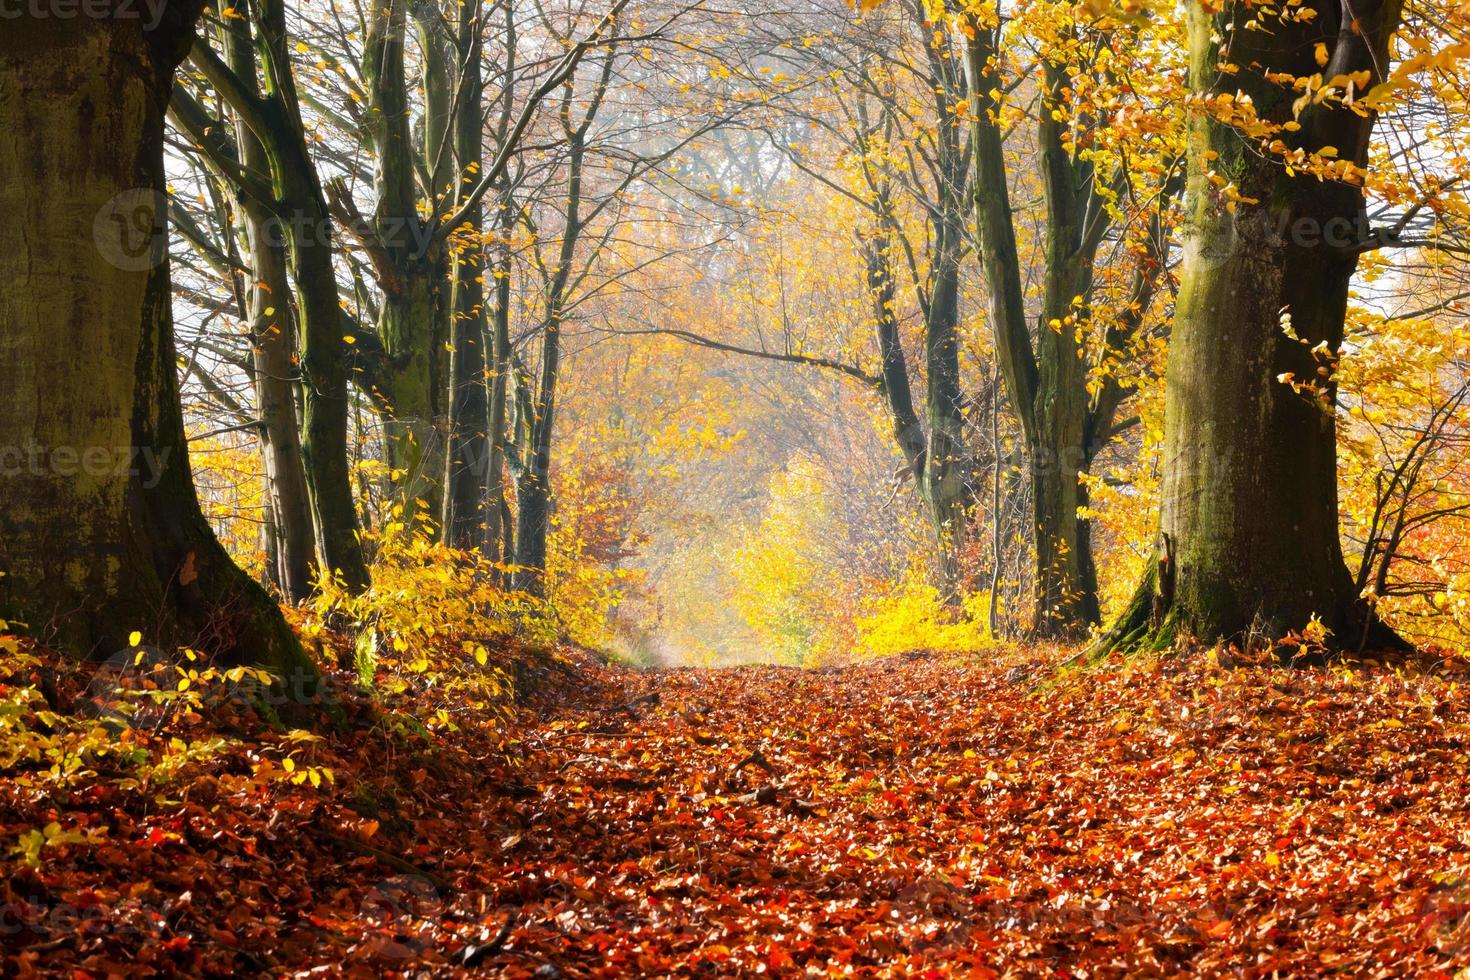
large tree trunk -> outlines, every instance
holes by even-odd
[[[1186,635],[1206,641],[1279,638],[1318,617],[1340,645],[1397,644],[1396,637],[1374,621],[1345,567],[1338,536],[1334,367],[1342,339],[1348,292],[1357,253],[1348,231],[1358,228],[1364,200],[1358,187],[1286,171],[1281,161],[1264,153],[1237,130],[1201,112],[1192,124],[1184,276],[1169,353],[1159,555],[1146,589],[1107,641],[1134,643]],[[1376,82],[1399,11],[1393,0],[1355,0],[1353,7],[1317,0],[1317,18],[1263,32],[1245,30],[1246,9],[1230,7],[1215,15],[1190,7],[1191,88],[1212,96],[1217,88],[1248,93],[1262,118],[1279,123],[1292,119],[1293,90],[1264,79],[1265,71],[1304,76],[1369,71]],[[1304,112],[1298,144],[1310,152],[1331,145],[1345,158],[1365,164],[1372,117],[1319,105]],[[1312,54],[1315,40],[1336,38],[1329,66],[1319,69]],[[1230,174],[1241,200],[1228,204],[1210,174]],[[1228,52],[1219,49],[1221,37],[1234,39]],[[1222,62],[1238,68],[1222,74]]]
[[[310,668],[275,604],[223,552],[200,512],[189,468],[175,370],[164,206],[163,125],[174,69],[188,49],[198,8],[188,3],[168,5],[164,22],[148,32],[135,18],[10,20],[0,43],[0,227],[0,362],[6,396],[0,400],[0,444],[6,447],[0,527],[0,610],[36,635],[81,655],[106,656],[125,648],[134,629],[160,645],[187,644],[231,663],[256,663],[310,677]]]

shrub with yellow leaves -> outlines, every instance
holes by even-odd
[[[945,605],[939,590],[914,568],[898,581],[862,599],[855,622],[857,653],[874,657],[919,650],[947,653],[975,652],[994,645],[996,641],[989,628],[990,591],[975,591],[964,596],[958,608]]]
[[[434,541],[431,528],[422,522],[410,527],[395,519],[371,536],[375,555],[370,589],[354,596],[337,581],[322,582],[300,628],[306,638],[322,638],[332,629],[345,629],[354,636],[355,666],[363,682],[395,693],[420,680],[480,703],[504,700],[511,690],[510,678],[501,663],[491,663],[493,652],[511,645],[550,646],[557,639],[554,615],[546,601],[502,586],[508,568],[488,561],[480,552],[455,550]]]

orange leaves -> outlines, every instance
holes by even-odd
[[[894,658],[835,672],[761,668],[640,673],[576,661],[575,680],[541,691],[504,752],[471,727],[437,739],[389,728],[365,702],[350,705],[348,729],[313,738],[253,728],[222,757],[195,761],[182,791],[163,798],[96,779],[89,791],[45,801],[0,782],[0,827],[11,917],[4,969],[51,973],[125,962],[166,973],[452,973],[463,956],[504,975],[811,975],[962,976],[1051,973],[1059,960],[1080,973],[1138,975],[1341,972],[1448,976],[1470,965],[1464,922],[1470,859],[1458,816],[1470,784],[1461,735],[1470,720],[1465,686],[1442,678],[1233,666],[1225,650],[1055,679],[1044,692],[1011,682],[1004,653],[990,666],[932,656]],[[230,773],[251,755],[336,771],[316,789],[288,777],[246,791]]]
[[[893,660],[831,675],[748,669],[711,674],[677,672],[655,679],[662,703],[615,727],[657,762],[640,764],[664,805],[650,812],[643,789],[626,790],[620,752],[594,736],[557,742],[561,754],[596,753],[606,761],[579,765],[575,782],[544,784],[549,807],[564,799],[601,816],[597,828],[578,820],[587,847],[553,838],[544,843],[552,868],[578,868],[577,884],[546,910],[577,924],[656,914],[664,926],[658,937],[640,931],[597,952],[673,974],[705,963],[726,972],[869,970],[945,976],[1003,964],[1019,972],[1043,968],[1047,957],[1140,973],[1224,969],[1269,955],[1279,970],[1310,971],[1313,954],[1352,963],[1365,942],[1392,963],[1455,963],[1457,952],[1437,950],[1418,932],[1405,942],[1373,891],[1345,896],[1327,890],[1333,875],[1376,873],[1377,851],[1332,844],[1343,823],[1321,824],[1300,801],[1317,798],[1307,784],[1319,777],[1292,756],[1322,755],[1324,723],[1347,735],[1367,721],[1385,733],[1405,699],[1389,690],[1370,712],[1391,712],[1374,723],[1352,709],[1358,688],[1330,676],[1226,670],[1204,661],[1186,670],[1152,668],[1076,681],[1038,704],[1003,680],[1004,671],[926,660]],[[746,786],[726,776],[737,750],[756,731],[785,788],[822,806],[820,821],[771,802],[741,802]],[[518,941],[549,959],[573,954],[556,928],[529,925]],[[648,858],[603,864],[601,875],[571,855],[601,853],[610,836]],[[713,938],[703,943],[669,943],[687,921],[714,925]],[[1190,712],[1180,709],[1202,685],[1218,693]],[[607,707],[582,709],[594,731],[609,723]],[[696,728],[685,719],[690,703],[709,708]],[[1329,753],[1363,755],[1364,747],[1338,741]],[[1309,917],[1288,910],[1326,902],[1328,911]],[[726,739],[699,739],[700,732],[724,728]],[[770,730],[773,715],[793,720]],[[656,850],[636,843],[652,834]]]
[[[1314,74],[1308,77],[1274,76],[1275,80],[1284,83],[1290,82],[1302,95],[1293,103],[1292,112],[1294,118],[1298,118],[1308,106],[1330,102],[1363,114],[1367,111],[1366,107],[1357,107],[1357,99],[1372,81],[1372,73],[1369,69],[1345,74],[1339,74],[1325,80],[1321,74]]]

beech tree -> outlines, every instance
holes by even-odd
[[[1005,21],[997,8],[972,4],[960,13],[971,99],[969,117],[974,166],[974,214],[997,357],[1009,399],[1021,425],[1031,475],[1035,550],[1034,629],[1039,636],[1078,638],[1101,619],[1085,477],[1108,442],[1132,423],[1119,414],[1131,391],[1114,372],[1097,371],[1098,364],[1124,357],[1144,327],[1162,276],[1168,248],[1161,221],[1177,190],[1173,164],[1177,151],[1167,132],[1135,125],[1153,92],[1129,77],[1149,70],[1139,59],[1138,33],[1119,24],[1091,24],[1092,13],[1065,5],[1038,5],[1025,28],[1036,44],[1034,122],[1035,166],[1045,211],[1038,262],[1039,304],[1027,306],[1012,189],[1015,168],[1007,149],[1006,90],[1023,85],[1014,56],[1001,46]],[[1134,242],[1133,283],[1095,345],[1086,330],[1093,317],[1107,316],[1095,287],[1111,238]],[[1168,64],[1153,65],[1155,83],[1171,75]]]
[[[323,182],[311,158],[289,52],[289,38],[283,0],[262,0],[252,6],[255,50],[263,57],[259,64],[235,47],[234,68],[201,39],[191,50],[191,63],[238,116],[240,126],[249,131],[243,148],[251,163],[269,163],[265,172],[244,169],[245,157],[228,143],[223,124],[214,120],[181,88],[174,99],[174,119],[229,182],[238,200],[263,208],[287,229],[289,266],[295,290],[302,389],[301,450],[310,493],[320,567],[341,575],[351,589],[364,589],[369,579],[353,503],[346,444],[349,406],[347,353],[334,264],[335,238]],[[241,24],[229,29],[232,46],[244,43]],[[231,155],[243,165],[230,167]]]
[[[264,540],[270,580],[292,602],[309,596],[320,565],[311,490],[304,464],[296,394],[300,372],[295,368],[300,322],[292,296],[289,250],[279,235],[273,197],[244,175],[270,173],[269,153],[253,131],[237,119],[231,139],[194,98],[176,88],[171,105],[171,118],[202,147],[215,166],[216,210],[223,226],[214,238],[173,200],[172,209],[182,233],[196,254],[203,255],[234,296],[237,315],[249,325],[249,358],[231,359],[250,377],[256,404],[253,415],[234,403],[239,425],[256,427],[261,449],[266,495]],[[249,21],[234,21],[225,29],[224,48],[232,72],[258,94],[255,51]],[[205,370],[193,372],[218,401],[227,401],[222,387]]]
[[[1398,637],[1376,621],[1346,565],[1339,536],[1335,366],[1343,338],[1350,283],[1364,248],[1387,242],[1391,235],[1333,236],[1331,228],[1360,229],[1366,208],[1363,181],[1376,114],[1373,105],[1355,104],[1351,92],[1366,92],[1387,78],[1391,38],[1401,22],[1401,6],[1393,0],[1311,0],[1276,9],[1261,5],[1189,6],[1190,89],[1199,107],[1191,121],[1183,278],[1168,358],[1162,501],[1156,559],[1146,582],[1106,640],[1109,645],[1163,644],[1182,634],[1208,641],[1280,637],[1319,621],[1337,640],[1398,647]],[[1315,78],[1327,91],[1298,96],[1296,80]]]
[[[7,397],[0,399],[0,442],[6,449],[0,529],[0,608],[6,618],[79,655],[106,656],[128,647],[133,630],[158,643],[189,645],[232,663],[261,663],[277,670],[311,670],[275,604],[226,555],[202,517],[192,481],[178,395],[167,251],[163,135],[174,70],[189,51],[200,7],[188,2],[169,4],[151,29],[128,5],[110,5],[107,18],[56,19],[30,15],[8,21],[0,48],[0,240],[0,371]]]

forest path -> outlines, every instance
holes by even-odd
[[[1039,695],[1017,670],[921,654],[821,672],[774,667],[613,671],[607,694],[556,713],[526,735],[526,778],[538,795],[522,804],[523,829],[505,838],[502,901],[514,895],[521,917],[495,964],[513,973],[586,975],[799,973],[881,975],[984,970],[1098,975],[1345,970],[1358,975],[1398,975],[1470,960],[1469,832],[1466,828],[1465,694],[1433,678],[1417,698],[1394,678],[1265,669],[1224,669],[1206,656],[1086,675]]]
[[[495,704],[470,704],[451,676],[392,675],[371,700],[347,687],[347,728],[313,735],[255,726],[228,709],[215,719],[173,711],[168,728],[137,727],[116,737],[86,721],[48,735],[39,715],[17,744],[109,763],[107,771],[71,780],[22,757],[0,781],[0,976],[454,976],[475,971],[516,977],[988,975],[1109,976],[1239,975],[1455,976],[1470,963],[1470,682],[1442,677],[1399,678],[1389,673],[1223,666],[1207,653],[1132,661],[1060,678],[1016,663],[1063,654],[1001,649],[967,658],[907,655],[831,671],[772,667],[633,671],[574,653],[540,663],[546,680],[510,720]],[[113,762],[113,742],[154,762]]]

